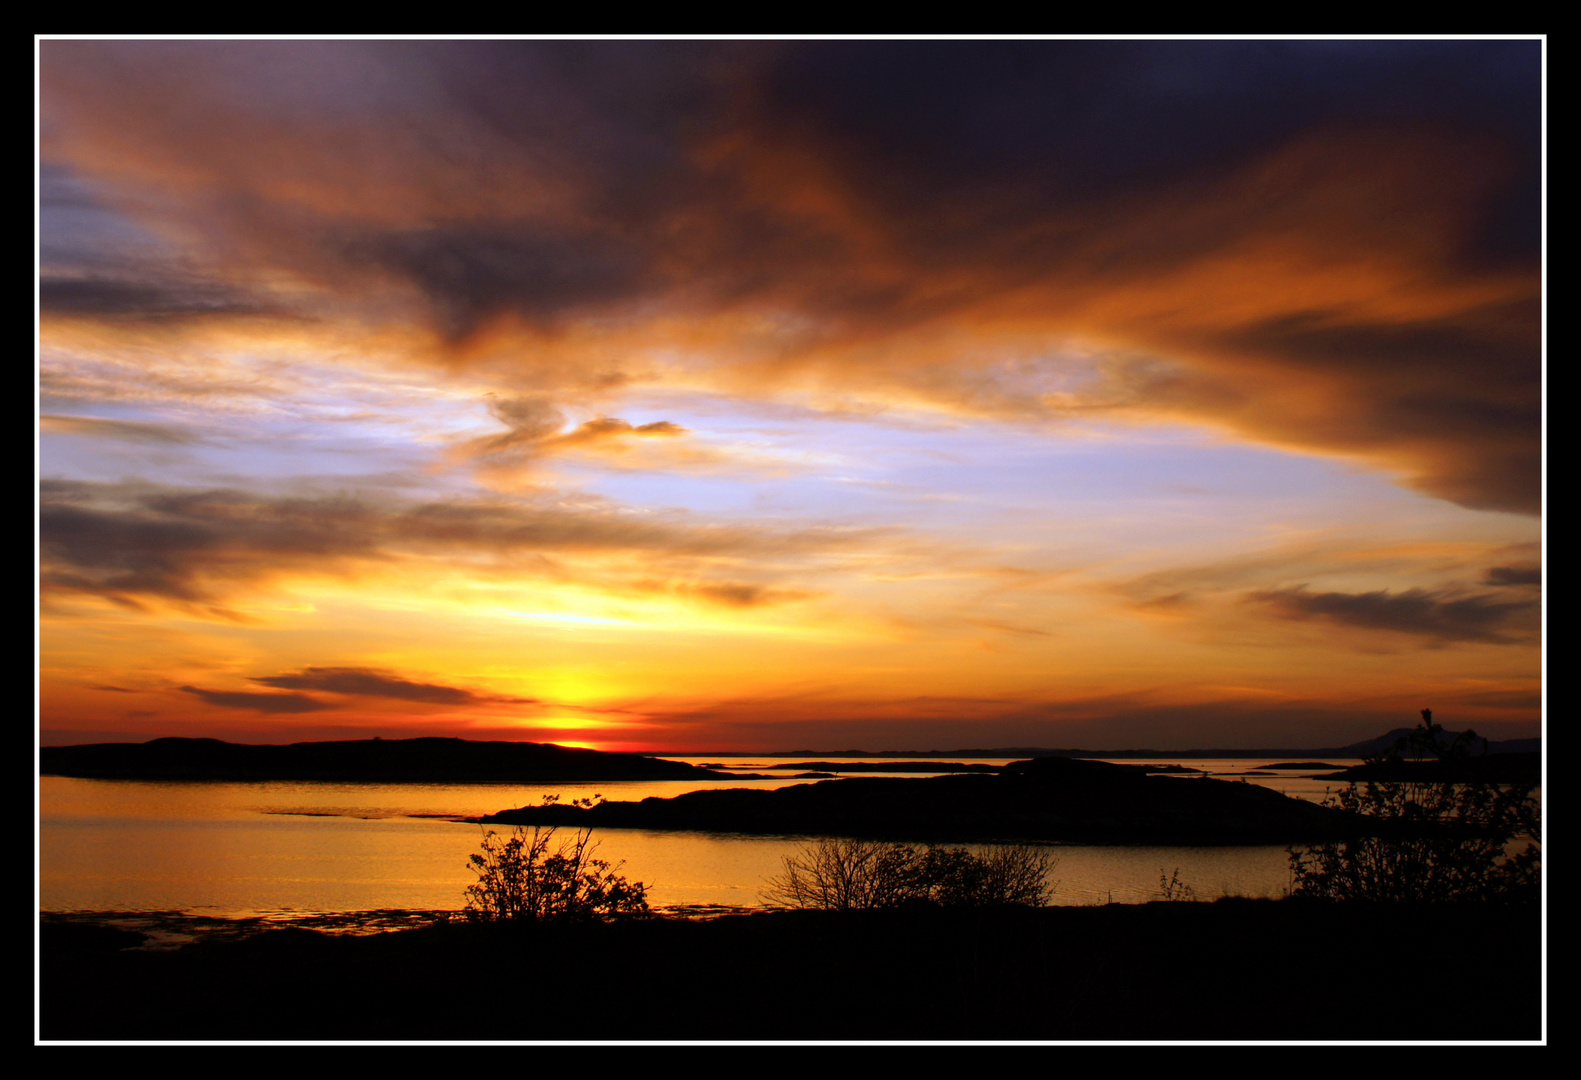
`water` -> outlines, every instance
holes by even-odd
[[[671,796],[703,786],[743,786],[745,782],[647,782],[534,785],[507,784],[193,783],[89,780],[47,776],[39,778],[38,876],[39,910],[54,912],[177,912],[211,918],[270,918],[384,910],[442,911],[460,909],[474,877],[467,864],[483,833],[478,825],[458,820],[540,801],[544,795],[630,800]],[[1174,873],[1202,900],[1224,895],[1279,896],[1289,881],[1284,847],[1190,847],[1057,845],[1055,904],[1136,903],[1160,898],[1160,875]],[[760,907],[762,888],[804,840],[602,828],[597,857],[623,864],[624,876],[648,883],[650,905],[663,909]],[[1246,778],[1298,797],[1321,799],[1326,783],[1282,774]],[[1186,762],[1216,776],[1235,777],[1262,764],[1253,760]],[[750,782],[771,788],[808,781],[781,780]]]

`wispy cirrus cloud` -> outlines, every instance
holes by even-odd
[[[200,437],[191,430],[176,425],[85,416],[45,414],[39,416],[40,430],[80,436],[154,445],[181,445],[200,441]]]
[[[535,559],[624,554],[643,557],[634,575],[597,578],[606,586],[643,592],[670,591],[740,608],[808,595],[773,579],[773,567],[805,565],[878,539],[884,531],[809,527],[791,530],[633,513],[609,503],[484,499],[427,502],[365,496],[268,496],[232,489],[202,490],[46,480],[40,487],[41,588],[49,595],[89,594],[134,607],[151,600],[223,607],[229,597],[282,573],[349,574],[358,566],[391,565],[405,560],[494,564],[500,573],[533,574]],[[757,582],[718,576],[720,568],[748,564],[767,581]],[[647,560],[668,559],[669,574],[657,578]],[[575,571],[550,563],[540,570],[574,578]]]

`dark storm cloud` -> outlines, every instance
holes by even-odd
[[[225,173],[226,184],[245,184],[244,165],[253,163],[259,189],[276,169],[301,184],[336,188],[370,178],[336,174],[330,154],[370,168],[385,186],[404,182],[388,173],[408,163],[427,201],[456,196],[467,211],[498,173],[522,169],[574,179],[595,213],[508,223],[495,205],[481,222],[323,237],[329,247],[386,264],[447,300],[483,311],[526,304],[543,311],[632,288],[635,268],[666,251],[647,230],[662,229],[675,209],[726,193],[696,165],[697,141],[720,134],[786,139],[826,160],[919,243],[967,241],[913,210],[962,202],[998,189],[1035,212],[1241,163],[1315,126],[1331,123],[1430,123],[1488,135],[1533,160],[1540,149],[1540,89],[1536,42],[845,42],[814,43],[508,42],[44,43],[46,103],[59,99],[60,127],[95,120],[78,109],[114,105],[92,96],[121,91],[132,105],[163,105],[157,130],[148,117],[121,138],[150,138],[147,167]],[[249,127],[284,141],[282,161],[249,163]],[[401,123],[395,135],[352,128],[353,141],[325,142],[338,125],[381,122]],[[365,203],[375,220],[385,192],[365,190]],[[188,90],[218,90],[211,103],[181,99]],[[280,76],[310,70],[313,76],[282,88]]]
[[[180,211],[225,234],[222,255],[283,264],[337,288],[366,286],[369,272],[402,281],[426,299],[433,328],[455,342],[466,338],[491,316],[512,312],[534,322],[549,322],[581,307],[636,296],[649,287],[666,250],[649,215],[677,198],[674,174],[685,163],[686,133],[731,99],[728,93],[705,94],[718,48],[634,42],[210,42],[196,49],[170,42],[52,42],[45,42],[45,160],[60,172],[59,156],[91,159],[83,168],[182,196]]]
[[[1294,361],[1352,392],[1323,422],[1322,437],[1331,445],[1364,450],[1382,445],[1414,446],[1415,487],[1471,507],[1538,512],[1541,500],[1541,446],[1534,436],[1541,429],[1541,371],[1532,360],[1540,354],[1541,312],[1536,304],[1496,305],[1431,325],[1335,325],[1337,312],[1323,312],[1247,328],[1226,337],[1223,343],[1248,353]]]
[[[1541,145],[1539,49],[1537,42],[1283,41],[979,41],[975,42],[820,42],[783,50],[767,78],[766,110],[786,127],[815,132],[854,162],[852,171],[867,181],[932,202],[971,192],[1007,189],[1038,198],[1087,199],[1222,169],[1318,125],[1330,123],[1442,123],[1499,136],[1535,161]],[[1534,252],[1538,235],[1524,238]]]
[[[411,559],[463,559],[476,570],[492,564],[502,574],[548,569],[561,576],[572,572],[551,559],[579,554],[631,553],[663,557],[682,576],[687,559],[717,564],[747,558],[762,566],[781,560],[807,559],[861,543],[875,534],[836,529],[805,529],[793,532],[725,526],[626,513],[617,507],[478,500],[441,503],[381,502],[359,497],[273,497],[230,490],[196,490],[44,480],[39,491],[40,587],[47,593],[88,593],[136,608],[147,597],[188,604],[212,604],[241,587],[283,572],[348,573],[355,567]],[[736,605],[791,596],[765,586],[750,586],[680,576],[677,587]],[[646,577],[632,587],[650,592],[656,585]]]
[[[232,289],[219,286],[174,286],[122,280],[69,278],[65,279],[45,279],[38,282],[40,314],[115,319],[169,320],[208,317],[278,314],[270,305]]]
[[[902,251],[911,267],[970,267],[1003,292],[1024,288],[1054,311],[1074,302],[1071,324],[1119,335],[1174,358],[1167,377],[1131,385],[1134,405],[1224,422],[1255,437],[1320,450],[1349,450],[1391,464],[1415,487],[1466,506],[1534,513],[1540,509],[1540,72],[1537,42],[819,42],[781,55],[759,122],[818,159]],[[914,291],[895,294],[907,313],[919,310]],[[1369,267],[1396,264],[1371,283]],[[862,299],[879,319],[877,294]],[[1322,405],[1291,408],[1291,397]]]
[[[308,667],[297,673],[253,678],[255,682],[281,689],[314,690],[352,696],[375,697],[429,704],[452,705],[469,705],[491,703],[531,704],[531,699],[482,694],[456,687],[408,680],[390,672],[370,668]]]
[[[248,274],[286,272],[363,321],[414,311],[454,355],[514,320],[544,342],[571,325],[633,326],[664,310],[686,328],[785,318],[762,342],[746,339],[717,341],[713,375],[737,392],[773,396],[782,386],[900,388],[944,408],[1056,415],[1079,405],[1209,423],[1263,442],[1361,456],[1399,474],[1412,486],[1469,507],[1537,513],[1540,412],[1541,46],[1537,41],[47,42],[41,44],[42,156],[46,167],[92,177],[134,213],[203,239],[214,263]],[[1055,407],[1036,393],[996,384],[977,359],[1000,333],[1040,355],[1071,336],[1167,359],[1168,379],[1123,379],[1094,398]],[[81,315],[160,318],[245,306],[244,294],[174,294],[82,271],[82,281],[51,283],[46,305]],[[760,361],[735,372],[750,340]]]
[[[508,312],[539,323],[634,296],[651,276],[650,254],[631,240],[589,229],[573,230],[542,226],[509,228],[470,226],[429,227],[405,232],[382,231],[343,238],[335,245],[349,262],[371,264],[386,273],[412,282],[429,301],[436,326],[449,341],[464,342],[489,318]]]
[[[1284,619],[1321,619],[1358,629],[1391,631],[1425,638],[1438,642],[1479,642],[1508,643],[1527,639],[1537,607],[1535,600],[1506,601],[1487,595],[1466,595],[1415,588],[1396,593],[1386,590],[1356,594],[1337,592],[1312,593],[1302,587],[1248,593],[1248,600],[1265,605]]]
[[[368,513],[350,500],[268,500],[232,491],[183,492],[146,488],[120,494],[105,486],[48,480],[40,484],[39,532],[42,588],[94,592],[129,602],[141,595],[194,603],[212,598],[215,580],[253,578],[268,568],[318,562],[375,552],[370,539],[357,531]]]
[[[206,690],[191,686],[181,686],[180,690],[198,697],[210,705],[223,708],[253,710],[266,714],[296,714],[321,711],[335,707],[300,694],[280,694]]]
[[[1521,566],[1497,566],[1488,568],[1483,579],[1485,584],[1497,586],[1540,586],[1542,582],[1542,570],[1540,566],[1531,565]]]

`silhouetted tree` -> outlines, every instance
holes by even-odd
[[[467,889],[466,917],[478,921],[524,920],[543,921],[591,921],[648,913],[645,883],[630,882],[616,872],[619,867],[591,856],[598,846],[591,842],[591,831],[583,830],[555,845],[556,828],[515,828],[510,838],[500,841],[492,829],[484,833],[481,852],[470,855],[469,864],[479,880]],[[557,802],[558,796],[547,796],[544,803]],[[591,800],[576,800],[577,805],[590,805]]]
[[[1048,878],[1057,862],[1047,850],[1027,845],[994,845],[977,855],[964,848],[915,848],[901,844],[830,838],[806,846],[795,856],[784,857],[784,872],[770,879],[764,897],[776,905],[803,909],[846,910],[894,907],[905,903],[926,902],[947,906],[986,906],[1002,904],[1046,905],[1054,889]]]
[[[1289,848],[1293,895],[1339,900],[1414,901],[1509,900],[1536,898],[1540,887],[1540,810],[1532,783],[1497,784],[1477,777],[1470,768],[1453,777],[1352,781],[1345,790],[1327,796],[1324,804],[1379,820],[1381,835]],[[1405,756],[1465,764],[1476,746],[1486,753],[1486,743],[1469,730],[1451,738],[1432,718],[1431,709],[1422,709],[1422,724],[1369,764],[1400,763]]]

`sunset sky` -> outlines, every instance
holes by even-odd
[[[1340,745],[1414,723],[1418,709],[1498,739],[1539,734],[1542,717],[1544,43],[1538,40],[496,41],[43,41],[38,44],[38,724],[43,744],[208,736],[247,742],[443,735],[672,752],[1000,747],[1247,747]]]

